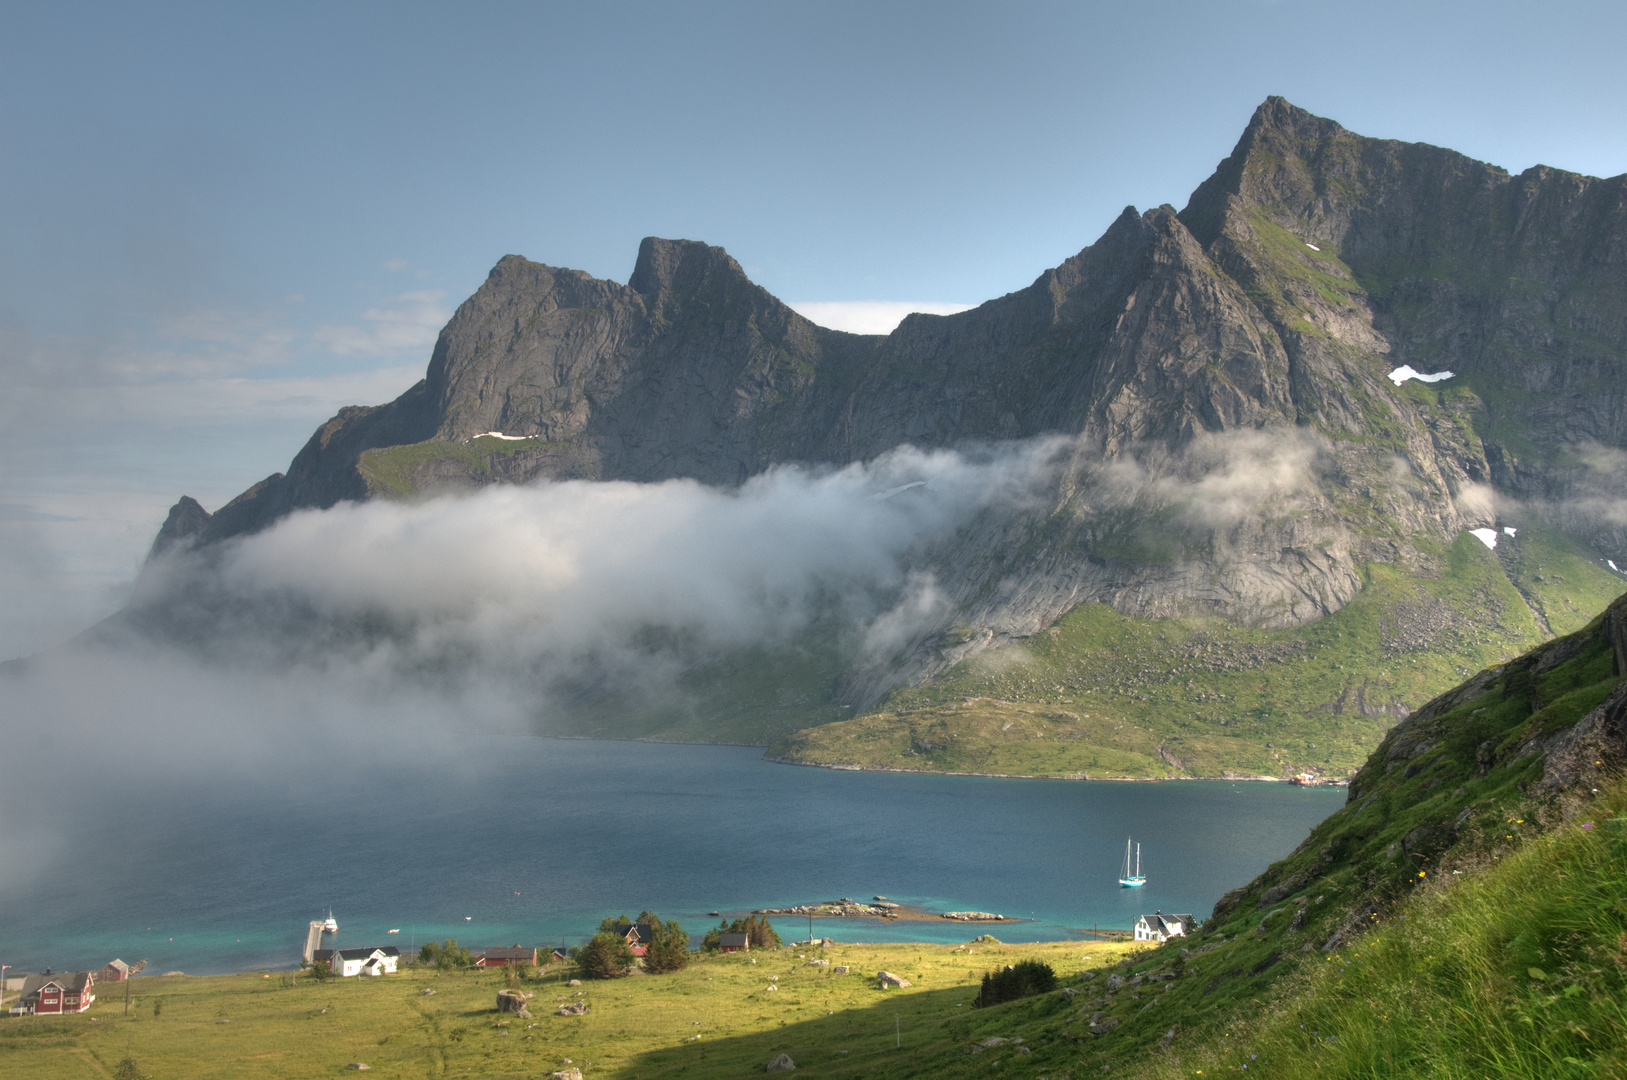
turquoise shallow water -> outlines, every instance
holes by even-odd
[[[485,764],[476,778],[373,780],[345,790],[280,798],[264,792],[142,799],[140,813],[101,815],[75,832],[70,856],[24,885],[0,883],[0,962],[21,971],[97,967],[115,956],[194,974],[294,966],[309,922],[333,908],[342,930],[330,943],[343,947],[398,943],[404,948],[451,934],[467,945],[577,943],[604,917],[649,908],[700,934],[712,909],[733,913],[823,899],[880,895],[937,910],[987,910],[1032,921],[991,926],[919,921],[815,920],[815,933],[841,939],[962,941],[987,930],[1008,941],[1060,939],[1094,925],[1126,929],[1143,910],[1208,914],[1216,898],[1287,853],[1343,801],[1344,792],[1262,783],[1183,782],[1155,784],[1007,780],[833,771],[771,764],[750,748],[508,738],[472,748]],[[1123,890],[1116,881],[1126,835],[1141,841],[1148,886]],[[807,934],[806,919],[776,920],[787,939]]]

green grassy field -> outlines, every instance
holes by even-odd
[[[897,689],[874,713],[798,732],[770,746],[773,757],[810,764],[1020,775],[1152,778],[1238,774],[1282,776],[1305,770],[1343,776],[1362,762],[1399,716],[1486,666],[1511,658],[1551,635],[1575,631],[1623,590],[1623,583],[1566,536],[1528,527],[1492,551],[1465,532],[1443,555],[1444,571],[1431,578],[1370,564],[1361,594],[1339,611],[1310,625],[1259,631],[1208,618],[1149,620],[1121,616],[1103,604],[1084,605],[1030,639],[977,655],[922,686]]]
[[[403,499],[420,493],[413,473],[422,466],[438,461],[453,462],[475,477],[490,477],[493,460],[547,444],[541,438],[519,439],[501,439],[489,436],[478,436],[465,442],[434,440],[413,444],[370,449],[361,453],[356,468],[366,482],[369,494]]]
[[[886,1075],[900,1062],[954,1049],[958,1018],[967,1012],[983,972],[1026,957],[1046,960],[1063,976],[1113,961],[1127,949],[1122,944],[977,944],[957,947],[938,944],[805,947],[705,957],[678,974],[590,982],[572,989],[564,964],[518,986],[533,993],[530,1020],[498,1015],[494,997],[507,985],[505,972],[408,971],[395,976],[318,982],[281,973],[201,977],[140,977],[132,981],[132,1008],[124,1017],[121,986],[103,983],[97,1003],[85,1014],[68,1017],[0,1018],[0,1060],[9,1077],[109,1077],[128,1054],[153,1079],[343,1075],[351,1062],[363,1062],[383,1077],[539,1077],[575,1065],[588,1077],[728,1077],[758,1075],[775,1055],[788,1052],[804,1074],[837,1077]],[[887,969],[912,981],[910,989],[879,990],[874,975]],[[585,1017],[556,1015],[559,1003],[579,998],[591,1003]],[[852,967],[851,974],[832,974],[838,964]],[[830,966],[808,966],[813,958],[831,960]]]

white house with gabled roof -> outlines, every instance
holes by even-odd
[[[1161,942],[1176,936],[1183,936],[1195,927],[1196,923],[1190,914],[1179,914],[1165,915],[1160,910],[1150,915],[1142,915],[1137,921],[1134,928],[1134,939],[1138,941]]]

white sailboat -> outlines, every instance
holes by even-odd
[[[330,908],[328,915],[323,924],[323,932],[330,934],[337,933],[338,925],[334,917]]]
[[[1140,862],[1140,848],[1139,844],[1134,845],[1134,869],[1132,873],[1131,852],[1131,840],[1127,837],[1126,854],[1121,875],[1119,882],[1122,887],[1140,887],[1146,884],[1147,878],[1141,873]]]

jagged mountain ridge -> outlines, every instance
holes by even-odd
[[[1622,342],[1627,340],[1627,215],[1622,178],[1600,181],[1539,166],[1517,177],[1439,147],[1364,138],[1273,97],[1259,107],[1236,148],[1182,209],[1126,210],[1097,242],[1023,289],[956,316],[912,315],[885,338],[818,328],[755,285],[723,250],[692,241],[645,240],[627,286],[506,256],[440,334],[425,380],[387,406],[345,409],[321,428],[290,465],[204,520],[185,514],[186,536],[204,544],[262,528],[294,509],[407,491],[546,477],[645,480],[684,476],[726,486],[776,463],[862,461],[905,441],[932,447],[1062,432],[1074,441],[1046,508],[1032,514],[983,519],[922,561],[937,568],[958,620],[976,631],[946,650],[926,627],[905,662],[850,672],[844,699],[869,705],[901,678],[920,680],[980,648],[1039,630],[1082,602],[1101,601],[1132,615],[1214,614],[1257,627],[1301,624],[1339,609],[1360,589],[1360,566],[1376,560],[1429,574],[1440,562],[1431,544],[1495,520],[1483,484],[1526,498],[1562,498],[1587,480],[1571,453],[1577,440],[1623,445]],[[1234,461],[1240,444],[1244,458],[1303,449],[1307,479],[1271,503],[1221,520],[1192,520],[1156,481],[1197,481]],[[1391,385],[1385,374],[1400,363],[1459,374],[1441,386]],[[1134,461],[1145,482],[1129,491],[1104,486],[1104,465]],[[532,439],[499,447],[475,437],[490,430]],[[1599,525],[1592,538],[1616,545],[1621,533]]]

